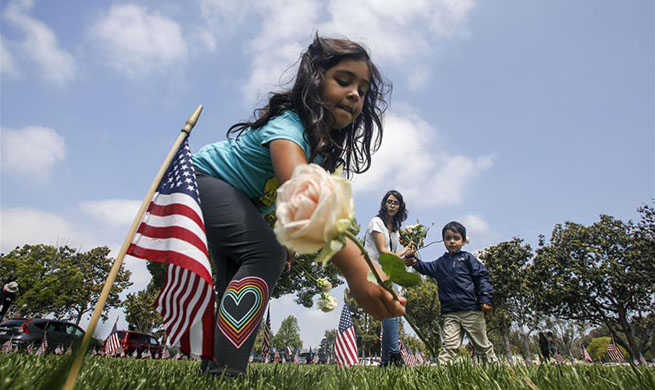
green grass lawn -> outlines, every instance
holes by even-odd
[[[224,379],[198,375],[199,363],[195,361],[145,360],[127,358],[87,357],[77,382],[76,389],[224,389],[363,389],[499,389],[503,390],[516,389],[655,389],[655,368],[620,366],[583,365],[575,366],[516,366],[498,365],[486,366],[458,365],[447,367],[391,368],[382,369],[378,367],[356,367],[344,370],[331,365],[251,364],[246,377],[238,379]],[[59,388],[65,379],[67,356],[37,356],[18,353],[1,353],[0,358],[0,389],[26,390],[43,389],[53,390]]]

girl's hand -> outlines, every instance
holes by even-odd
[[[330,260],[341,270],[347,281],[353,296],[364,310],[375,318],[380,319],[400,316],[404,314],[405,310],[406,298],[399,298],[399,301],[395,301],[392,295],[382,287],[367,280],[369,269],[368,265],[357,245],[350,240],[346,240],[346,246]],[[379,274],[383,280],[388,278],[381,270],[380,268],[376,266]]]
[[[406,298],[400,296],[398,301],[395,301],[390,293],[380,286],[364,280],[352,280],[348,279],[348,283],[353,296],[364,310],[375,318],[379,320],[386,318],[402,316],[405,312]]]

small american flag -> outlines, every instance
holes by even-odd
[[[349,367],[357,364],[357,360],[358,352],[354,327],[352,320],[352,313],[348,304],[344,302],[340,318],[338,329],[338,333],[335,346],[335,354],[339,367]]]
[[[277,350],[274,349],[274,355],[273,362],[275,363],[279,363],[281,362],[281,358],[280,355]]]
[[[151,261],[168,263],[166,281],[155,303],[156,310],[161,314],[171,345],[180,347],[182,352],[206,358],[213,358],[214,315],[214,302],[213,283],[207,247],[205,230],[195,175],[191,161],[191,153],[186,138],[168,168],[142,220],[135,237],[127,253],[133,256]]]
[[[424,358],[421,352],[420,351],[415,354],[415,355],[417,363],[419,366],[423,365],[425,362]]]
[[[37,350],[36,350],[35,354],[40,355],[45,354],[47,351],[48,347],[47,336],[47,331],[44,335],[43,340],[41,344]]]
[[[9,352],[13,350],[12,340],[11,339],[4,343],[0,349],[3,352]]]
[[[611,359],[616,362],[623,362],[625,359],[623,354],[619,348],[614,344],[613,339],[609,344],[607,348],[607,353],[610,358]]]
[[[406,349],[404,344],[400,339],[399,341],[400,351],[401,357],[406,366],[410,367],[415,366],[418,364],[416,359],[414,355]]]
[[[641,364],[641,365],[646,366],[648,366],[648,363],[641,352],[639,354],[639,360]]]
[[[265,362],[268,362],[268,358],[270,349],[270,341],[271,337],[270,335],[271,331],[270,310],[270,306],[267,313],[267,317],[265,325],[263,338],[262,349],[261,351],[263,356],[264,356]]]
[[[105,351],[104,349],[105,354],[110,356],[119,355],[124,352],[120,341],[118,332],[117,327],[118,317],[115,322],[109,337],[105,343]]]
[[[592,363],[593,361],[585,346],[582,346],[582,354],[585,361],[589,363]]]

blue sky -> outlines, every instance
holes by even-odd
[[[469,228],[471,252],[517,236],[536,246],[538,234],[549,236],[554,224],[569,221],[592,224],[602,212],[625,220],[637,217],[636,208],[654,197],[654,4],[647,1],[446,1],[268,1],[233,0],[151,1],[67,1],[65,6],[53,1],[3,1],[1,12],[1,251],[28,243],[68,244],[84,250],[105,244],[117,251],[144,194],[183,122],[199,103],[205,107],[190,140],[192,149],[223,139],[230,124],[249,118],[264,96],[294,73],[284,71],[295,62],[316,32],[347,37],[363,43],[394,88],[386,118],[382,149],[373,157],[373,169],[353,179],[357,217],[364,227],[376,211],[383,194],[392,187],[404,193],[410,214],[408,222],[436,223],[429,238],[435,240],[442,225],[457,219]],[[339,309],[329,314],[297,307],[289,296],[271,303],[274,331],[288,314],[298,317],[305,346],[317,346],[325,330],[337,328]],[[134,272],[132,292],[144,288],[150,278],[141,260],[127,259],[125,266]],[[437,258],[444,249],[435,244],[421,253],[424,259]],[[112,324],[101,324],[98,333],[104,337]]]

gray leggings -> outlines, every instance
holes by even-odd
[[[216,319],[214,353],[213,371],[226,369],[230,372],[245,372],[250,352],[254,344],[258,329],[270,296],[282,272],[286,258],[286,249],[278,243],[273,231],[245,194],[223,181],[196,170],[197,180],[210,253],[215,265],[215,285],[219,304]]]

